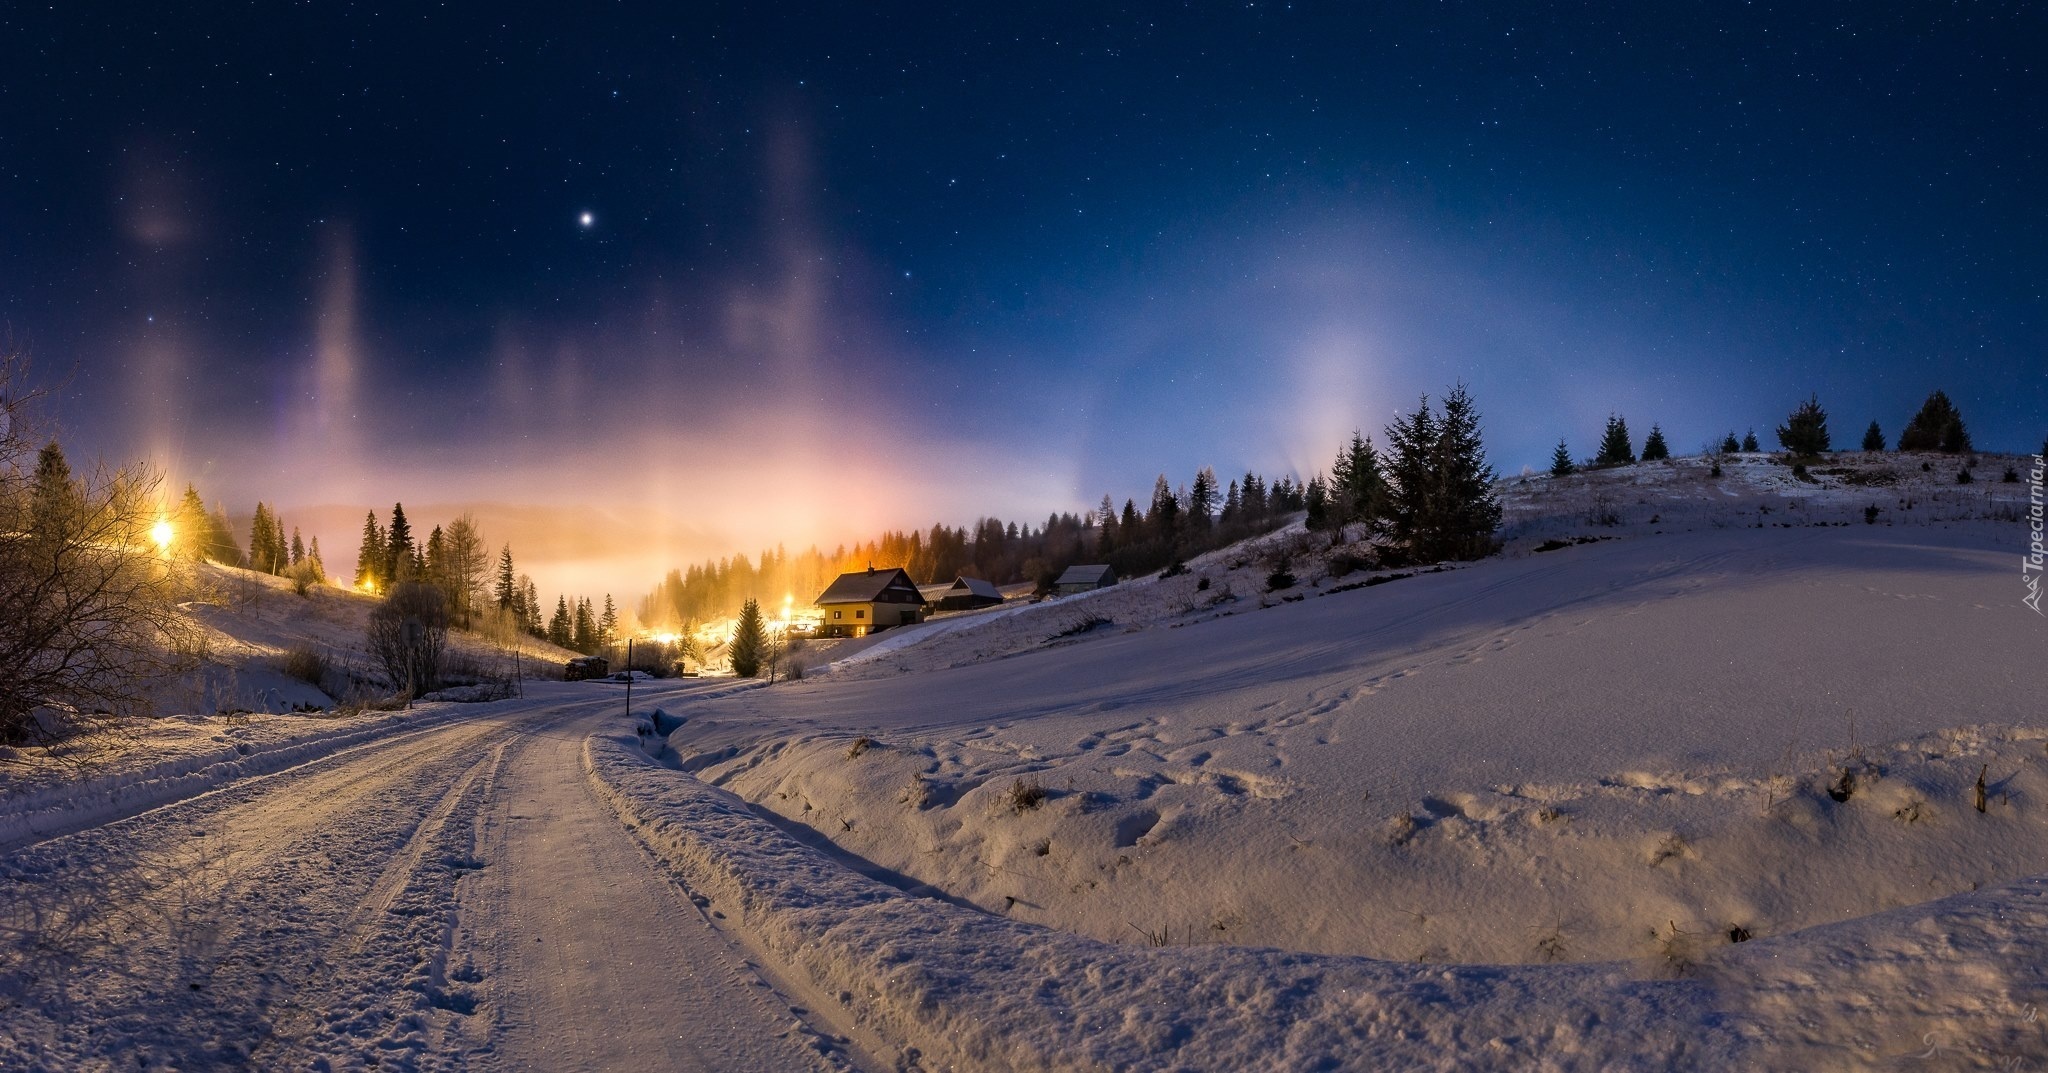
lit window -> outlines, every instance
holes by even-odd
[[[832,617],[836,620],[842,618],[842,612],[837,610],[832,612]]]

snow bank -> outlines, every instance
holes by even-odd
[[[585,760],[595,788],[692,889],[843,1005],[846,1014],[905,1046],[906,1054],[927,1066],[1022,1070],[1112,1068],[1283,1070],[1344,1067],[1459,1070],[1736,1068],[1743,1042],[1715,1016],[1712,988],[1696,979],[1646,980],[1625,965],[1435,967],[1247,948],[1116,946],[911,895],[857,874],[784,834],[731,795],[650,762],[628,737],[596,736],[586,743]]]

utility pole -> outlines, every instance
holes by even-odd
[[[633,679],[633,638],[629,637],[626,662],[626,714],[629,722],[631,718],[631,698]]]

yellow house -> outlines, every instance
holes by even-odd
[[[822,636],[859,637],[876,630],[924,621],[925,597],[904,570],[897,568],[878,570],[871,569],[842,574],[815,600],[823,619],[820,632]]]

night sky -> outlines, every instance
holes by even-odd
[[[0,322],[57,388],[54,412],[75,457],[150,458],[242,515],[261,497],[322,534],[331,560],[351,558],[363,508],[400,499],[431,523],[467,506],[526,553],[542,585],[637,595],[682,558],[865,536],[877,528],[1084,510],[1106,492],[1143,498],[1157,472],[1315,471],[1345,436],[1463,378],[1482,406],[1493,461],[1505,473],[1543,464],[1559,435],[1588,455],[1610,409],[1688,452],[1731,428],[1764,437],[1798,399],[1817,391],[1844,447],[1875,417],[1892,436],[1931,388],[1948,390],[1983,449],[2037,449],[2048,421],[2043,315],[2047,15],[2021,5],[1392,5],[1317,4],[930,10],[711,4],[259,5],[0,7]]]

